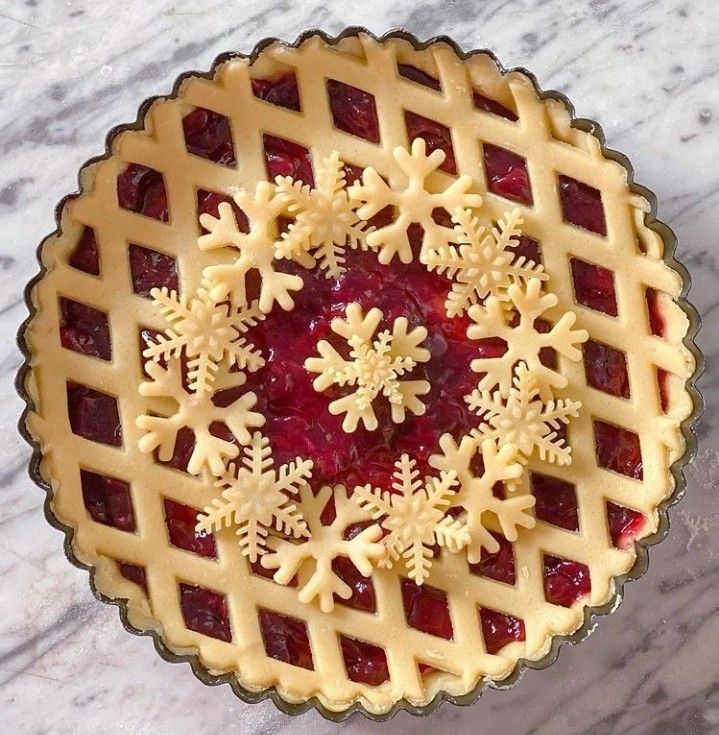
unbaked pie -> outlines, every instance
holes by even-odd
[[[592,133],[574,126],[565,102],[539,93],[526,73],[502,73],[487,52],[463,55],[447,40],[423,46],[401,34],[379,39],[353,31],[335,40],[311,33],[293,46],[271,41],[250,57],[225,56],[209,76],[185,76],[174,95],[145,105],[139,124],[114,135],[107,155],[82,168],[80,193],[64,201],[58,230],[41,248],[44,271],[30,290],[33,313],[24,333],[30,357],[23,384],[32,403],[25,423],[40,448],[39,477],[51,490],[50,512],[70,532],[73,558],[94,569],[94,587],[103,598],[120,599],[132,628],[153,632],[170,654],[191,655],[205,680],[229,680],[241,697],[252,700],[271,692],[281,706],[316,704],[333,717],[356,708],[382,716],[402,705],[418,711],[443,697],[466,702],[485,685],[511,681],[521,661],[539,662],[595,610],[618,599],[620,580],[636,566],[636,541],[655,535],[676,485],[671,466],[685,454],[684,422],[695,412],[690,383],[695,367],[681,276],[670,264],[660,229],[650,223],[648,200],[628,184],[628,173]]]

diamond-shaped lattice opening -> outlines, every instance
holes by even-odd
[[[579,530],[578,507],[575,486],[571,483],[552,477],[531,472],[530,478],[532,493],[536,499],[535,510],[536,518],[559,527],[575,532]]]
[[[453,638],[453,629],[447,601],[447,594],[442,590],[424,584],[420,586],[410,579],[401,578],[402,594],[406,620],[409,626],[417,630],[449,640]]]
[[[84,385],[72,382],[66,383],[69,422],[73,433],[86,439],[111,446],[121,446],[123,437],[119,416],[116,397],[106,394]]]
[[[421,85],[437,91],[441,91],[441,86],[439,80],[420,69],[412,65],[406,64],[398,64],[398,72],[400,76]]]
[[[76,269],[95,276],[99,275],[99,254],[94,230],[91,227],[85,226],[75,247],[71,253],[68,261],[69,265]]]
[[[380,132],[374,96],[368,92],[332,79],[327,79],[327,88],[329,103],[334,125],[338,129],[374,143],[380,143]]]
[[[572,560],[559,557],[553,555],[545,554],[543,559],[544,590],[546,599],[549,603],[565,607],[571,607],[574,603],[588,595],[591,591],[591,586],[589,570],[585,564]]]
[[[80,474],[81,486],[84,506],[91,518],[96,522],[128,532],[135,532],[136,525],[129,483],[116,478],[81,469]]]
[[[439,169],[451,175],[457,175],[457,170],[450,129],[442,124],[409,111],[405,111],[405,121],[409,142],[421,137],[426,142],[426,149],[428,153],[438,150],[444,151],[446,157]]]
[[[356,609],[371,612],[376,612],[376,597],[371,575],[367,577],[362,575],[349,558],[340,556],[335,558],[332,562],[332,571],[351,588],[352,594],[348,599],[344,600],[334,594],[334,602]],[[367,521],[348,526],[343,535],[346,540],[352,539],[370,525],[373,521]],[[336,515],[333,496],[330,496],[333,513],[326,515],[323,510],[322,522],[327,524],[326,517],[333,516],[329,522],[330,524]]]
[[[657,368],[657,383],[659,388],[661,409],[666,414],[669,409],[671,389],[672,374],[660,368]]]
[[[60,314],[60,323],[59,327],[61,344],[65,348],[86,355],[99,358],[107,361],[111,360],[111,345],[109,325],[107,315],[103,312],[91,306],[61,296],[59,300]]]
[[[660,301],[660,292],[652,288],[648,287],[646,290],[646,298],[651,331],[653,335],[662,337],[666,336],[666,324]]]
[[[517,114],[512,110],[493,99],[487,97],[474,90],[473,95],[473,101],[476,108],[486,111],[511,121],[516,122],[518,118]]]
[[[613,272],[605,268],[573,257],[570,261],[576,302],[592,309],[614,316],[618,315]]]
[[[306,625],[304,621],[265,609],[258,609],[258,615],[263,642],[266,654],[270,657],[288,664],[310,670],[314,669],[313,660]]]
[[[227,642],[232,641],[226,596],[219,592],[203,587],[180,582],[179,587],[181,611],[185,624],[188,629],[219,640]]]
[[[639,512],[621,505],[608,501],[606,505],[608,522],[611,539],[614,546],[621,549],[628,549],[632,547],[634,538],[641,532],[645,524],[646,520],[645,516]]]
[[[503,536],[497,533],[491,533],[500,546],[497,552],[491,553],[482,547],[481,558],[479,563],[468,565],[471,573],[511,585],[516,583],[516,569],[512,543]]]
[[[630,398],[629,378],[625,353],[607,345],[590,339],[583,346],[583,359],[587,383],[596,389],[612,395],[624,398]]]
[[[151,289],[166,287],[171,291],[179,291],[179,284],[175,257],[152,250],[136,244],[129,244],[129,259],[133,290],[137,294],[149,298]]]
[[[193,111],[184,116],[182,122],[184,138],[187,151],[192,154],[226,166],[235,167],[236,161],[229,120],[226,116],[211,110],[200,107],[196,107]]]
[[[197,216],[198,224],[200,215],[207,213],[214,217],[219,217],[219,207],[220,203],[227,203],[231,206],[237,222],[239,231],[245,233],[249,233],[249,223],[245,214],[238,206],[232,197],[216,192],[199,189],[197,192]],[[209,231],[200,225],[202,233],[205,234]]]
[[[116,562],[119,573],[126,579],[139,586],[147,596],[148,590],[145,568],[128,562],[117,561]]]
[[[523,256],[526,261],[530,261],[538,264],[542,263],[541,247],[538,241],[526,235],[523,234],[516,238],[515,244],[508,247],[514,253],[515,261]]]
[[[594,419],[594,425],[596,458],[599,466],[638,480],[643,480],[643,468],[640,442],[638,434],[622,427]]]
[[[523,620],[507,614],[488,608],[480,608],[479,613],[483,638],[487,652],[494,655],[507,645],[514,642],[525,640],[525,629]]]
[[[215,539],[212,534],[199,533],[195,531],[199,509],[165,498],[163,503],[166,525],[170,542],[173,546],[205,557],[216,558],[217,553]]]
[[[601,192],[597,189],[565,175],[559,175],[558,180],[561,205],[565,221],[602,236],[606,236],[606,224]]]
[[[120,208],[164,222],[169,220],[167,197],[164,179],[162,173],[141,164],[131,163],[117,176],[117,190],[118,204]]]
[[[368,642],[341,635],[339,637],[342,654],[348,678],[352,681],[373,686],[378,686],[390,679],[386,655],[384,649]]]
[[[483,147],[484,163],[488,190],[503,197],[526,204],[533,204],[531,185],[525,159],[509,150],[484,142]]]
[[[252,89],[254,96],[272,104],[292,110],[297,111],[301,110],[299,93],[296,76],[293,72],[288,72],[273,80],[258,78],[252,80]]]
[[[314,187],[314,177],[308,149],[297,143],[271,135],[265,134],[263,138],[263,146],[266,168],[268,176],[272,180],[277,176],[290,176],[295,180]]]

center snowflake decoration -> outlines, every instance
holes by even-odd
[[[361,204],[356,213],[363,220],[369,220],[386,207],[392,206],[397,214],[394,221],[373,231],[366,236],[367,247],[379,250],[379,263],[387,264],[397,255],[402,263],[412,262],[413,254],[407,229],[413,224],[420,225],[424,232],[420,258],[427,252],[451,241],[454,235],[453,229],[438,224],[433,217],[434,210],[440,208],[452,215],[457,207],[474,208],[481,206],[483,200],[479,194],[468,193],[472,185],[472,177],[468,175],[459,176],[451,184],[441,191],[433,191],[426,179],[443,164],[446,156],[444,151],[438,149],[427,155],[425,141],[418,137],[411,143],[411,152],[400,146],[394,149],[392,154],[401,171],[406,175],[407,185],[402,191],[387,184],[377,171],[370,167],[364,170],[361,184],[355,184],[348,188],[350,197]]]
[[[402,423],[407,410],[416,415],[424,414],[425,406],[418,397],[430,391],[429,381],[399,379],[421,362],[427,362],[430,358],[429,350],[418,345],[428,336],[425,327],[416,327],[408,332],[408,320],[402,316],[394,321],[391,334],[387,329],[373,337],[384,315],[379,309],[373,308],[363,317],[360,304],[352,303],[347,306],[345,319],[334,319],[331,324],[332,331],[346,339],[350,348],[349,359],[345,359],[325,339],[318,342],[317,346],[320,357],[311,357],[304,362],[308,372],[319,373],[312,384],[319,393],[332,385],[357,387],[354,392],[329,403],[329,411],[334,415],[346,413],[342,428],[349,433],[355,431],[360,420],[370,432],[378,427],[378,422],[372,403],[381,393],[390,403],[393,423]]]
[[[278,531],[297,538],[309,536],[306,522],[295,501],[289,498],[306,486],[311,477],[312,461],[298,458],[275,469],[268,438],[255,431],[249,446],[243,447],[244,456],[237,468],[232,463],[223,471],[215,482],[215,487],[222,489],[221,498],[216,498],[198,515],[196,531],[207,533],[235,526],[242,554],[254,562],[267,551],[266,542],[269,531],[273,526]]]

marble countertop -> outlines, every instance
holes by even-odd
[[[378,0],[350,4],[334,0],[257,0],[252,3],[176,0],[8,0],[0,3],[0,331],[0,428],[4,435],[0,488],[0,731],[16,733],[317,733],[499,732],[515,735],[701,735],[719,732],[719,432],[716,427],[719,374],[713,359],[719,348],[719,244],[719,6],[712,0],[482,0],[429,0],[391,4]],[[75,172],[84,160],[102,150],[105,132],[118,122],[134,119],[138,102],[149,95],[168,91],[177,74],[189,68],[206,69],[219,51],[248,50],[265,35],[291,39],[308,26],[335,32],[350,24],[364,25],[378,33],[400,25],[423,37],[446,32],[467,48],[491,46],[506,66],[523,65],[533,70],[543,86],[569,94],[579,114],[602,122],[610,145],[632,158],[638,181],[657,192],[661,216],[679,236],[678,255],[694,276],[691,298],[705,320],[699,342],[710,364],[700,383],[709,404],[699,426],[700,452],[689,471],[686,497],[673,511],[670,538],[653,550],[651,568],[640,581],[627,586],[625,602],[580,646],[564,648],[556,664],[543,672],[529,672],[514,690],[488,693],[472,708],[443,707],[433,717],[417,720],[403,713],[381,726],[355,716],[340,726],[323,721],[316,713],[289,719],[268,702],[250,707],[235,698],[228,687],[208,688],[195,679],[187,665],[170,666],[156,655],[149,640],[126,634],[113,607],[98,604],[89,591],[86,573],[69,565],[62,551],[62,536],[42,518],[43,493],[26,477],[29,450],[14,428],[22,406],[11,385],[20,360],[13,336],[26,311],[20,296],[24,283],[36,272],[35,245],[52,226],[54,204],[75,186]]]

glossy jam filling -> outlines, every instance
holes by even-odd
[[[129,245],[129,261],[134,293],[151,299],[150,291],[154,288],[166,287],[170,290],[178,291],[179,285],[175,257],[134,244]]]
[[[199,509],[164,498],[163,502],[166,524],[170,543],[176,547],[206,557],[215,558],[217,554],[215,541],[213,535],[197,533],[195,529]]]
[[[62,346],[73,351],[107,360],[111,360],[111,343],[109,326],[106,313],[87,305],[61,296],[59,300],[60,312],[60,339]]]
[[[184,621],[187,628],[196,632],[227,642],[231,641],[232,637],[230,627],[227,602],[225,595],[203,587],[187,584],[179,583],[180,606]]]
[[[556,478],[535,473],[530,474],[530,484],[535,500],[535,514],[538,519],[571,531],[579,531],[578,508],[577,499],[574,485]]]
[[[566,607],[570,607],[575,603],[589,594],[591,590],[589,570],[586,565],[579,562],[550,555],[544,555],[544,579],[545,597],[550,603]]]
[[[137,585],[143,590],[146,595],[148,594],[148,589],[147,585],[146,572],[144,568],[127,562],[123,562],[117,561],[117,566],[120,573],[123,577]]]
[[[524,622],[516,617],[483,607],[479,612],[482,632],[487,652],[491,654],[496,654],[507,645],[513,642],[525,640],[525,633]]]

